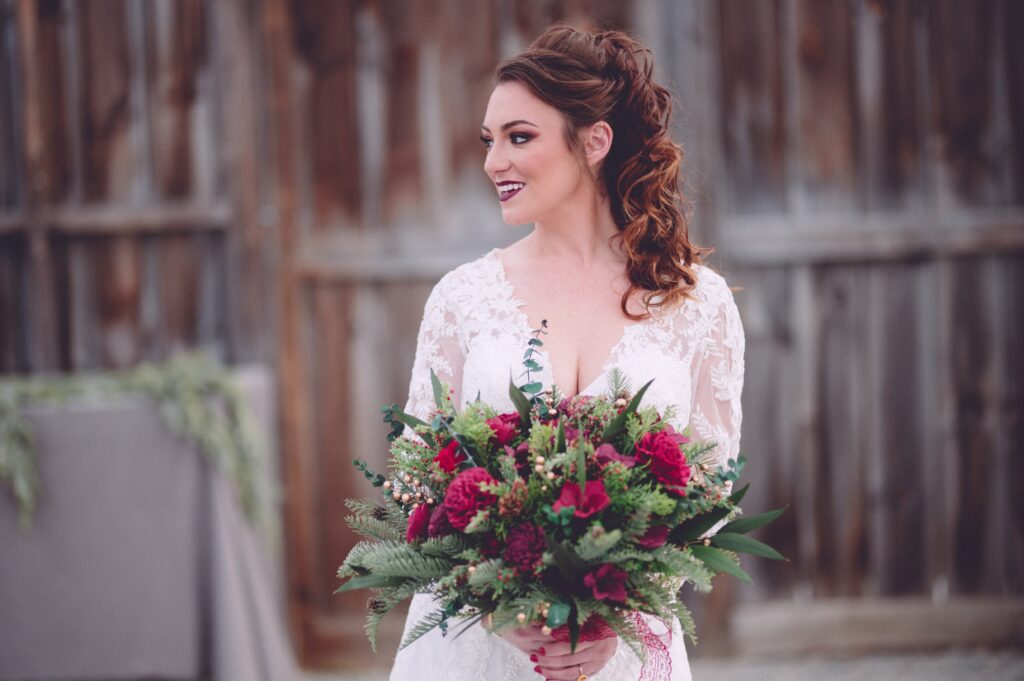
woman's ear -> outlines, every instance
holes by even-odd
[[[584,150],[587,164],[592,167],[600,164],[609,152],[612,144],[613,136],[613,129],[604,121],[598,121],[584,131]]]

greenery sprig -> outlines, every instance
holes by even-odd
[[[31,423],[24,413],[25,408],[42,404],[59,405],[76,399],[101,399],[128,396],[146,397],[155,402],[164,423],[199,449],[205,457],[233,483],[241,505],[248,519],[265,521],[267,530],[275,531],[268,508],[277,491],[260,482],[259,472],[265,458],[267,444],[241,391],[229,371],[206,353],[184,353],[160,364],[147,363],[125,371],[7,379],[0,380],[0,480],[8,486],[16,501],[22,526],[29,527],[41,495],[36,463],[36,451]]]

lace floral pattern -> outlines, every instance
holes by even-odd
[[[744,334],[732,294],[722,277],[708,268],[696,266],[698,281],[692,297],[670,310],[655,311],[649,319],[627,326],[606,360],[601,375],[580,392],[595,395],[607,391],[607,372],[618,367],[636,388],[655,377],[644,403],[676,408],[673,425],[680,429],[689,425],[695,437],[716,442],[715,457],[721,463],[738,455],[742,414],[740,402],[744,370]],[[424,419],[433,405],[430,369],[456,390],[454,398],[460,405],[479,397],[500,410],[513,410],[507,391],[509,378],[520,374],[522,353],[531,334],[526,316],[494,250],[446,274],[430,292],[419,331],[406,411]],[[457,638],[434,630],[397,655],[391,681],[474,681],[481,679],[524,681],[538,679],[526,655],[475,625]],[[670,630],[652,617],[644,620],[666,642],[671,660],[671,673],[658,672],[657,681],[682,681],[690,679],[683,637],[675,620]],[[593,681],[641,679],[641,663],[626,645],[621,645],[612,659]],[[432,609],[430,596],[414,597],[406,626],[407,630]],[[539,380],[550,386],[553,376],[547,356],[542,350]]]

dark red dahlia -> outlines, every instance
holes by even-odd
[[[498,498],[492,493],[481,489],[481,485],[495,483],[494,479],[484,468],[474,467],[461,472],[454,479],[448,489],[444,502],[444,506],[447,511],[448,520],[453,527],[461,531],[467,527],[478,511],[494,505]]]
[[[644,435],[635,447],[637,463],[641,465],[647,464],[652,474],[673,493],[682,496],[685,492],[685,488],[689,480],[691,471],[680,446],[689,441],[686,437],[670,428],[664,430]]]
[[[514,567],[519,574],[524,575],[533,574],[540,562],[546,547],[546,543],[543,531],[537,526],[531,523],[525,523],[516,526],[510,531],[506,541],[503,557],[506,563]]]

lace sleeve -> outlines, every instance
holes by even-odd
[[[738,457],[740,445],[740,432],[742,415],[741,398],[744,376],[744,357],[745,341],[741,320],[731,292],[726,286],[724,280],[719,280],[714,292],[709,298],[711,317],[708,333],[695,354],[693,373],[694,379],[691,418],[693,434],[700,439],[716,442],[715,461],[720,465]]]
[[[433,392],[430,375],[431,368],[442,381],[454,389],[453,399],[458,406],[460,398],[465,349],[451,285],[451,275],[446,275],[433,289],[426,303],[417,338],[417,344],[405,412],[426,420],[434,406]]]

